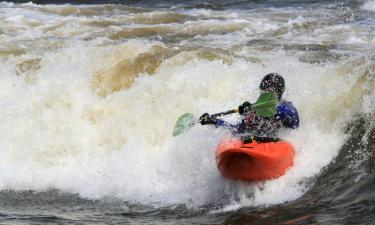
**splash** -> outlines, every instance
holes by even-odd
[[[370,11],[375,12],[375,1],[371,0],[369,0],[365,2],[361,8],[364,10],[366,10]]]
[[[0,21],[1,34],[0,57],[0,103],[2,110],[0,120],[0,189],[43,191],[53,189],[74,193],[86,198],[97,199],[109,196],[119,198],[125,201],[160,206],[183,204],[191,208],[217,204],[227,209],[246,206],[271,205],[296,200],[310,188],[310,179],[315,176],[336,157],[348,136],[343,129],[354,115],[373,112],[374,63],[368,50],[372,39],[361,34],[369,28],[355,32],[350,25],[310,22],[317,19],[316,12],[286,9],[282,14],[269,9],[241,11],[183,10],[154,12],[125,6],[116,11],[114,6],[40,6],[32,4],[20,4],[1,3],[4,20]],[[258,95],[258,85],[263,75],[272,72],[283,74],[287,84],[285,98],[292,101],[301,113],[301,127],[297,130],[283,132],[282,138],[290,141],[296,148],[295,166],[279,179],[260,183],[243,183],[223,179],[216,169],[214,151],[220,139],[227,131],[207,126],[196,126],[184,134],[174,138],[172,132],[175,121],[182,113],[191,112],[198,116],[206,112],[213,113],[231,109],[246,101],[255,101]],[[234,116],[225,118],[234,123],[241,119]],[[150,18],[156,18],[158,22],[152,23]],[[342,48],[338,49],[336,43],[340,43]]]

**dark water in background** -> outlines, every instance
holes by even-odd
[[[243,205],[233,210],[222,210],[226,203],[219,199],[192,206],[184,203],[167,203],[160,206],[122,197],[108,195],[90,196],[70,187],[65,189],[53,184],[40,187],[36,184],[29,188],[15,186],[7,179],[1,179],[0,206],[0,224],[7,224],[375,224],[375,168],[373,151],[375,146],[374,130],[372,126],[373,112],[370,104],[369,109],[355,111],[350,117],[346,115],[341,129],[345,137],[340,144],[338,153],[329,164],[320,169],[314,176],[307,177],[301,182],[308,187],[306,192],[297,198],[282,203],[253,205]],[[366,96],[372,100],[374,65],[373,49],[375,20],[374,11],[361,9],[367,1],[336,1],[328,3],[324,1],[174,1],[121,1],[117,0],[107,1],[33,1],[38,4],[98,4],[109,3],[122,4],[150,12],[162,9],[179,9],[183,10],[202,9],[227,12],[260,9],[264,10],[271,9],[284,14],[290,13],[290,18],[296,18],[299,10],[306,10],[311,12],[309,20],[298,27],[292,28],[291,37],[279,38],[279,33],[288,32],[280,30],[274,34],[260,34],[241,46],[255,46],[268,54],[273,54],[274,49],[291,53],[301,62],[324,67],[327,63],[331,65],[347,60],[352,67],[350,71],[355,71],[363,65],[367,65],[363,73],[366,77],[355,93],[360,92],[360,98],[352,101],[357,102],[366,101]],[[349,24],[348,33],[351,29],[360,36],[367,36],[370,41],[349,43],[320,40],[311,40],[293,37],[315,29],[328,30],[330,25]],[[172,35],[168,32],[161,33],[161,41],[172,46],[179,46],[184,39],[211,34],[203,32]],[[121,41],[134,38],[155,39],[157,32],[119,34]],[[221,55],[233,55],[238,54],[219,43],[216,47]],[[188,44],[186,49],[204,46],[204,44]],[[322,115],[327,118],[322,122],[329,123],[331,116]],[[313,120],[307,112],[304,119]],[[25,55],[30,53],[27,47],[23,49]],[[151,190],[138,189],[138,192],[147,192]],[[224,31],[217,34],[227,34],[232,31]],[[322,21],[320,16],[328,18]],[[172,193],[169,198],[176,198]],[[3,57],[10,59],[13,55]],[[220,49],[228,52],[220,53]],[[17,182],[23,179],[17,177]],[[340,111],[347,110],[340,107]],[[324,14],[319,13],[320,8]],[[317,96],[317,102],[321,96]],[[46,187],[52,187],[45,191]]]

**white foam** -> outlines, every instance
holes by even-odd
[[[71,26],[63,26],[60,31],[73,31],[63,36],[70,41],[68,47],[35,53],[41,59],[35,82],[27,83],[24,78],[25,74],[16,75],[15,65],[24,57],[34,55],[2,57],[0,61],[0,105],[2,109],[0,119],[0,189],[21,190],[25,189],[42,190],[53,188],[79,194],[84,197],[95,199],[110,196],[150,205],[184,204],[190,207],[198,207],[206,205],[223,205],[225,210],[232,210],[240,207],[277,204],[296,199],[308,190],[307,181],[316,174],[336,156],[346,137],[340,129],[355,110],[356,97],[364,95],[359,91],[354,91],[354,100],[350,98],[352,89],[360,78],[358,74],[342,73],[339,64],[314,65],[300,62],[295,55],[279,50],[255,52],[259,62],[255,63],[235,58],[232,64],[226,64],[221,60],[208,61],[185,52],[164,61],[152,76],[141,74],[130,89],[117,92],[102,98],[94,92],[91,79],[96,71],[108,67],[121,59],[134,57],[150,50],[152,46],[164,44],[145,40],[134,40],[118,44],[99,46],[94,42],[76,41],[75,30],[82,27]],[[221,177],[216,169],[214,151],[217,143],[226,131],[198,125],[182,135],[174,138],[171,134],[176,118],[186,112],[191,112],[198,116],[204,112],[215,113],[236,107],[244,101],[254,101],[258,94],[258,85],[262,77],[269,72],[278,72],[285,77],[287,85],[285,97],[294,102],[300,113],[301,125],[299,130],[284,132],[283,137],[293,143],[297,151],[295,166],[284,176],[277,180],[253,184],[229,181]],[[281,27],[304,22],[304,17],[298,17],[285,26],[266,17],[251,26],[238,41],[251,34],[265,36]],[[38,38],[42,33],[30,32],[25,36],[21,29],[39,30],[43,28],[28,28],[24,22],[34,16],[15,17],[17,10],[8,12],[5,27],[9,28],[9,20],[20,25],[15,41],[21,45],[24,37]],[[190,43],[201,40],[223,42],[229,46],[237,44],[228,40],[229,35],[215,35],[193,39]],[[254,57],[254,51],[248,51],[245,47],[237,52],[243,56]],[[197,14],[209,15],[214,12],[200,9]],[[212,20],[201,24],[220,23],[220,21]],[[40,21],[50,19],[41,14]],[[59,22],[58,16],[51,16]],[[370,98],[365,104],[372,103]],[[230,118],[233,122],[239,118]]]
[[[239,60],[230,65],[224,64],[220,61],[210,61],[195,59],[183,65],[174,64],[172,59],[164,63],[155,76],[140,76],[131,89],[119,92],[102,99],[95,95],[90,86],[90,60],[98,62],[94,57],[100,57],[101,49],[97,49],[95,55],[88,55],[93,50],[80,47],[65,49],[55,53],[49,53],[44,56],[42,62],[43,67],[38,73],[38,82],[30,86],[26,85],[21,78],[14,75],[10,65],[3,64],[2,89],[1,96],[4,112],[1,123],[1,168],[0,183],[2,188],[21,189],[40,189],[55,188],[80,194],[85,197],[92,198],[111,196],[146,204],[173,204],[182,203],[193,206],[209,204],[218,201],[228,201],[227,196],[239,195],[240,186],[235,182],[231,182],[221,178],[217,171],[214,156],[214,149],[224,131],[208,127],[196,126],[187,133],[175,138],[171,136],[172,128],[176,118],[184,112],[192,112],[199,115],[206,111],[211,113],[232,108],[247,99],[254,100],[257,94],[257,85],[263,74],[277,69],[287,80],[287,97],[292,97],[301,113],[301,129],[286,136],[296,145],[297,153],[295,165],[285,177],[263,184],[261,189],[256,185],[242,185],[243,198],[247,205],[274,204],[292,200],[302,195],[305,187],[300,182],[314,175],[336,155],[342,139],[337,137],[338,133],[328,123],[322,128],[314,127],[316,118],[307,115],[311,110],[311,104],[304,101],[315,99],[309,93],[314,88],[321,91],[319,82],[312,87],[310,83],[303,82],[313,74],[316,79],[325,75],[326,70],[315,66],[302,64],[292,58],[288,58],[288,64],[284,64],[286,55],[274,58],[262,65],[254,64]],[[92,124],[85,116],[90,112],[96,112],[96,123]],[[135,44],[139,49],[142,43],[130,42],[124,45]],[[249,199],[245,197],[254,191],[253,198]],[[321,129],[331,128],[327,134]]]
[[[360,7],[364,10],[375,12],[375,1],[373,0],[368,0]]]

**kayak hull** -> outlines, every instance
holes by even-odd
[[[231,179],[238,180],[257,181],[273,179],[277,178],[285,174],[288,168],[292,166],[295,153],[293,146],[289,142],[283,141],[276,142],[258,143],[255,141],[244,144],[241,140],[233,138],[223,139],[216,148],[216,158],[217,166],[222,176]]]

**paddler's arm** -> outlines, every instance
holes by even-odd
[[[223,127],[230,130],[235,133],[241,133],[242,127],[243,127],[243,123],[235,125],[232,124],[220,119],[212,117],[207,113],[204,113],[200,118],[199,120],[202,125],[213,125],[216,127]]]
[[[223,127],[229,129],[233,131],[237,131],[239,128],[239,123],[238,125],[234,125],[223,120],[219,119],[215,119],[215,121],[214,125],[217,127]]]
[[[299,117],[297,109],[295,108],[291,102],[282,102],[277,108],[277,116],[281,121],[283,126],[288,128],[295,129],[299,127]]]

